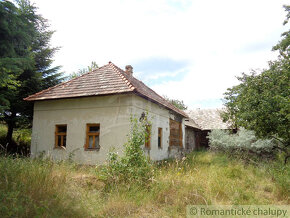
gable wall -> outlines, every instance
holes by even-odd
[[[35,102],[34,108],[33,131],[32,135],[31,152],[32,157],[36,156],[43,152],[48,156],[58,160],[66,159],[71,156],[74,161],[83,164],[100,164],[105,162],[108,153],[111,147],[115,147],[119,153],[122,153],[123,144],[126,142],[126,137],[129,131],[130,123],[129,119],[132,112],[132,95],[114,95],[108,96],[91,97],[59,100],[41,101]],[[85,151],[84,146],[86,138],[86,123],[100,123],[100,151]],[[55,124],[67,124],[67,138],[66,149],[54,148],[55,142]]]

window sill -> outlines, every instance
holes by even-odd
[[[86,148],[83,150],[88,151],[99,151],[101,149],[99,148]]]
[[[59,150],[66,150],[66,147],[62,147],[58,146],[56,147],[52,148],[54,149]]]

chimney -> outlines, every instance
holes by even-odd
[[[125,73],[130,76],[134,75],[133,74],[133,67],[130,65],[126,65],[125,69]]]

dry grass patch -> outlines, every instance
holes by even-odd
[[[154,164],[154,180],[150,185],[144,186],[132,183],[115,185],[108,189],[104,183],[100,181],[94,167],[82,166],[65,162],[56,163],[46,160],[14,159],[7,157],[0,157],[0,217],[32,217],[36,216],[43,217],[163,217],[184,217],[186,205],[197,204],[233,205],[238,204],[289,204],[289,190],[290,184],[289,165],[283,166],[279,161],[266,163],[262,162],[258,165],[246,164],[239,160],[229,158],[222,154],[206,152],[196,152],[187,156],[187,158],[179,161],[169,160]]]

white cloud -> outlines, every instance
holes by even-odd
[[[122,67],[127,64],[154,57],[166,57],[173,60],[186,60],[189,64],[187,73],[182,80],[165,82],[161,79],[169,74],[177,74],[176,70],[172,72],[162,72],[153,78],[159,77],[160,83],[152,87],[158,92],[174,98],[182,99],[192,107],[198,101],[221,98],[224,91],[236,83],[235,76],[243,72],[248,72],[252,68],[262,68],[267,66],[267,61],[276,56],[270,51],[272,46],[278,41],[283,30],[282,23],[285,17],[282,7],[288,1],[280,0],[201,0],[190,1],[164,0],[112,0],[84,1],[34,0],[40,12],[46,18],[50,20],[51,27],[56,30],[52,40],[52,45],[62,47],[55,57],[55,64],[62,65],[64,70],[69,73],[90,64],[91,61],[96,61],[100,66],[110,61]]]

